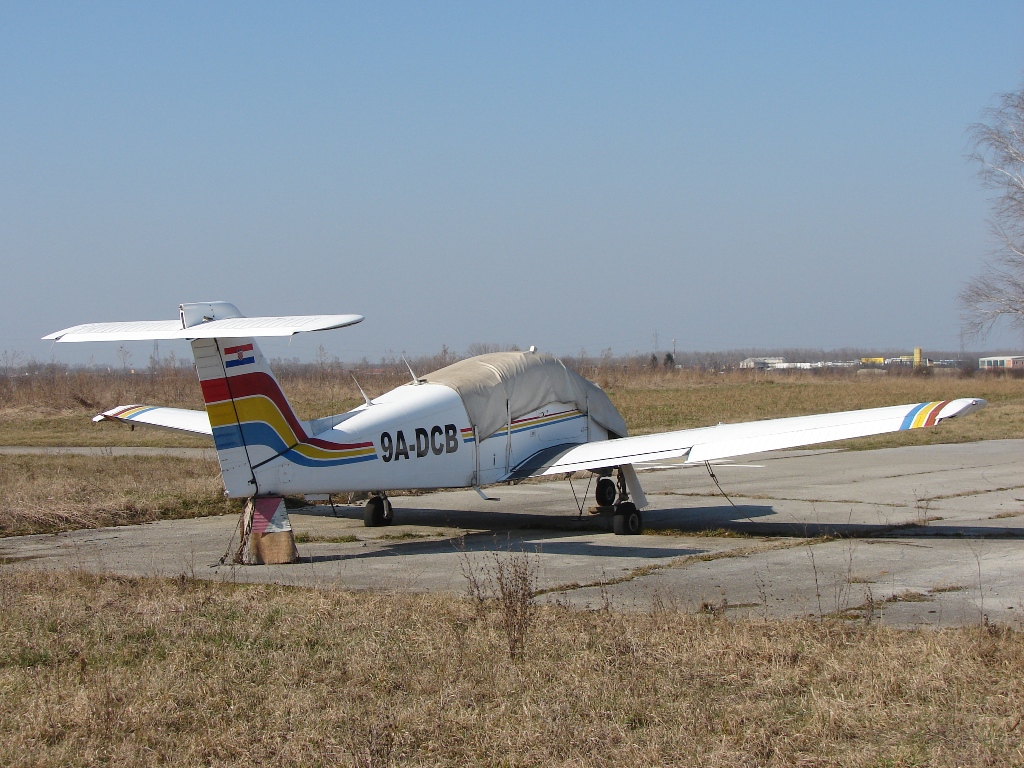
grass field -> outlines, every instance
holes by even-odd
[[[475,602],[448,595],[425,596],[324,591],[200,582],[185,574],[174,580],[116,578],[70,573],[17,572],[0,569],[0,764],[12,766],[121,765],[320,765],[783,766],[1004,766],[1024,763],[1024,645],[1020,634],[991,626],[937,631],[896,631],[873,623],[731,620],[708,614],[579,612],[557,607],[535,607],[520,657],[509,659],[500,601]]]
[[[203,516],[241,510],[240,502],[225,499],[216,461],[167,457],[65,456],[5,456],[0,463],[0,536],[53,532],[83,528],[141,523],[162,519]]]
[[[726,423],[978,396],[988,401],[988,407],[978,414],[937,428],[878,436],[836,444],[851,449],[1024,437],[1024,379],[977,376],[970,378],[943,376],[896,376],[890,377],[822,376],[807,374],[768,375],[736,374],[714,374],[670,375],[661,380],[654,378],[646,385],[609,386],[608,392],[634,434]]]
[[[533,584],[509,554],[497,555],[485,586],[468,581],[470,596],[363,593],[204,582],[185,572],[177,579],[134,579],[74,572],[37,572],[0,562],[0,764],[15,766],[114,765],[515,765],[895,766],[1024,765],[1024,636],[1003,626],[901,632],[867,621],[764,621],[726,618],[722,613],[576,611],[533,602]],[[991,406],[980,414],[930,430],[853,442],[852,447],[1024,437],[1024,380],[928,377],[875,378],[678,373],[624,373],[594,371],[636,433],[735,421],[969,396],[986,398]],[[193,459],[99,456],[5,456],[0,463],[0,536],[238,511],[223,499],[216,462]],[[201,408],[192,371],[171,371],[163,380],[73,376],[0,391],[0,445],[208,445],[208,441],[88,421],[98,410],[135,401]],[[344,378],[286,377],[283,384],[303,418],[345,410],[361,400]],[[372,396],[402,381],[363,381]],[[511,588],[493,582],[500,571]]]
[[[978,375],[967,379],[954,376],[887,376],[819,375],[794,371],[773,376],[745,371],[722,374],[691,371],[635,371],[624,373],[599,369],[583,371],[603,385],[634,434],[761,419],[967,397],[981,397],[990,403],[984,412],[934,429],[869,438],[842,444],[850,449],[958,441],[1024,437],[1024,379]],[[92,424],[91,416],[116,405],[143,403],[202,409],[199,388],[191,369],[178,369],[153,377],[129,377],[82,373],[60,379],[34,381],[32,386],[0,394],[0,445],[85,446],[210,446],[208,439],[143,428],[134,431],[113,423]],[[363,401],[350,379],[340,374],[282,375],[282,385],[301,418],[315,418],[350,409]],[[397,372],[361,382],[372,397],[404,382]]]

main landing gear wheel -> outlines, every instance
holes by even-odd
[[[392,506],[390,502],[386,497],[378,496],[373,496],[367,501],[364,512],[364,527],[378,527],[390,525],[393,522],[394,514]]]
[[[611,506],[615,503],[618,493],[614,480],[609,477],[603,477],[597,480],[596,491],[596,502],[598,506]]]
[[[635,535],[640,533],[642,529],[642,516],[640,512],[632,502],[624,502],[619,504],[613,517],[613,530],[616,535]]]

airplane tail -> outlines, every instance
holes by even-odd
[[[298,419],[252,336],[290,336],[296,333],[340,328],[362,321],[360,315],[323,315],[246,318],[228,302],[181,303],[178,320],[85,324],[59,331],[43,338],[62,342],[127,341],[158,339],[188,339],[191,343],[227,495],[234,497],[255,496],[268,491],[259,487],[257,469],[287,452],[296,463],[346,463],[363,459],[373,446],[337,445],[309,438],[309,426]],[[160,426],[197,431],[183,426],[180,412],[168,416],[170,423],[153,422]],[[166,412],[179,409],[159,409]]]
[[[192,340],[192,348],[226,490],[230,497],[254,496],[260,493],[256,471],[258,467],[287,452],[306,439],[306,428],[298,418],[279,385],[259,347],[252,338],[213,338]]]

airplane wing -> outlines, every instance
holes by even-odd
[[[157,427],[212,437],[212,428],[206,411],[202,411],[145,405],[128,405],[115,408],[95,416],[92,421],[97,422],[108,420],[127,424],[133,427],[138,424]]]
[[[203,323],[184,328],[179,320],[137,321],[81,324],[47,335],[42,339],[64,342],[122,341],[217,338],[268,337],[289,336],[303,332],[330,330],[360,323],[364,316],[352,315],[319,315],[264,317],[230,317]]]
[[[957,399],[818,415],[795,417],[715,426],[587,443],[533,456],[511,473],[508,479],[521,479],[526,477],[614,467],[642,462],[685,458],[685,463],[697,463],[717,459],[931,426],[943,420],[974,413],[987,405],[982,399]]]

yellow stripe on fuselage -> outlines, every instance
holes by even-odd
[[[511,426],[513,433],[527,429],[531,429],[543,426],[547,424],[571,419],[584,415],[581,411],[575,410],[555,414],[530,418],[517,421],[513,421]],[[504,435],[507,431],[509,427],[505,426],[498,430],[492,437],[496,435]]]
[[[367,455],[375,455],[375,449],[371,446],[347,449],[327,450],[305,443],[300,443],[292,449],[310,459],[334,459],[348,457],[355,457]]]

